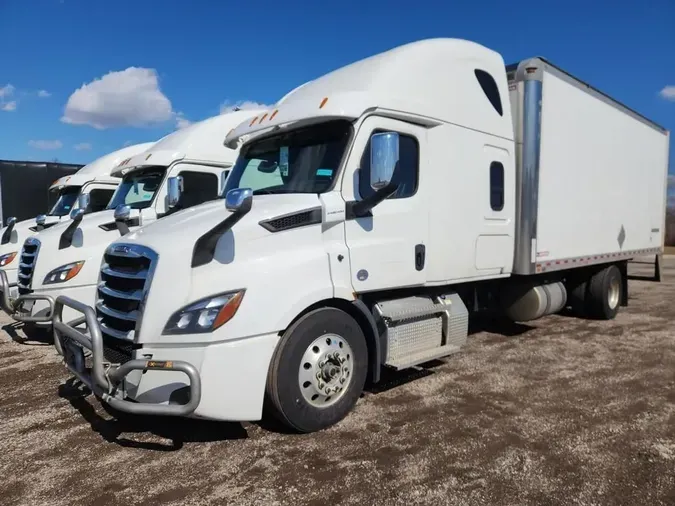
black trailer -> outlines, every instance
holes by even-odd
[[[78,164],[71,164],[56,162],[44,162],[0,160],[0,221],[3,227],[8,217],[16,217],[20,221],[33,218],[40,214],[46,214],[54,203],[50,201],[49,188],[54,181],[64,176],[70,175],[78,171],[84,165]]]

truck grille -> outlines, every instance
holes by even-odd
[[[105,343],[110,349],[122,349],[127,350],[125,343],[134,342],[140,327],[145,295],[149,287],[157,256],[152,250],[137,245],[115,244],[108,248],[104,255],[97,292],[96,313]]]
[[[32,292],[32,283],[34,270],[41,243],[37,238],[30,237],[25,241],[21,252],[18,273],[18,281],[17,283],[19,295],[24,295]]]

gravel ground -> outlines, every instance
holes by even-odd
[[[394,375],[375,391],[367,392],[349,417],[336,427],[311,435],[289,435],[258,424],[228,424],[159,418],[116,421],[91,397],[82,398],[67,382],[68,377],[52,346],[9,325],[2,314],[0,344],[0,505],[212,504],[289,505],[356,504],[360,505],[463,504],[515,505],[578,504],[674,505],[675,497],[675,256],[666,259],[663,284],[630,281],[631,303],[611,322],[585,321],[557,315],[526,325],[484,329],[471,335],[464,352],[411,373]]]

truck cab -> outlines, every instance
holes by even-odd
[[[25,242],[21,255],[33,260],[28,267],[22,267],[19,288],[19,298],[6,309],[18,321],[31,322],[39,326],[50,326],[54,299],[62,294],[93,305],[97,294],[96,289],[103,252],[108,244],[120,236],[157,220],[219,197],[229,172],[235,161],[238,150],[225,147],[222,142],[224,134],[256,111],[238,111],[204,120],[166,136],[141,153],[123,159],[111,173],[120,183],[104,209],[96,213],[84,214],[75,209],[71,214],[71,219],[43,231]]]
[[[15,218],[8,218],[6,227],[0,231],[0,267],[6,274],[9,284],[12,288],[12,297],[17,295],[17,275],[20,261],[19,254],[26,239],[59,223],[68,222],[70,213],[79,208],[79,196],[88,195],[88,207],[84,210],[85,214],[94,213],[105,209],[120,181],[119,177],[111,175],[111,170],[123,160],[143,151],[154,143],[143,143],[124,148],[101,157],[83,167],[74,174],[62,177],[52,183],[49,189],[50,199],[54,203],[47,215],[39,215],[35,219],[16,222]]]

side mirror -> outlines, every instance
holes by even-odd
[[[85,212],[88,210],[90,202],[90,196],[88,193],[84,193],[79,195],[78,200],[78,207],[84,211]]]
[[[41,226],[45,224],[46,220],[46,215],[42,214],[40,215],[38,215],[35,220],[36,224]]]
[[[129,205],[120,204],[115,208],[114,215],[115,222],[118,230],[121,236],[123,236],[129,233],[129,227],[126,222],[130,217],[131,213],[131,209]]]
[[[85,213],[85,209],[83,208],[78,207],[78,208],[72,210],[70,214],[70,218],[75,222],[79,223],[82,219]]]
[[[235,213],[244,214],[248,213],[252,206],[253,192],[251,188],[237,188],[229,191],[226,196],[226,209]]]
[[[169,177],[167,183],[167,204],[170,209],[175,207],[179,203],[183,190],[183,180],[182,176],[177,176],[173,177]]]
[[[16,217],[8,217],[6,221],[6,226],[9,227],[13,227],[16,223],[17,220]]]
[[[376,133],[371,137],[370,158],[370,184],[373,189],[377,190],[385,187],[392,181],[395,168],[399,160],[399,134],[395,132]]]

